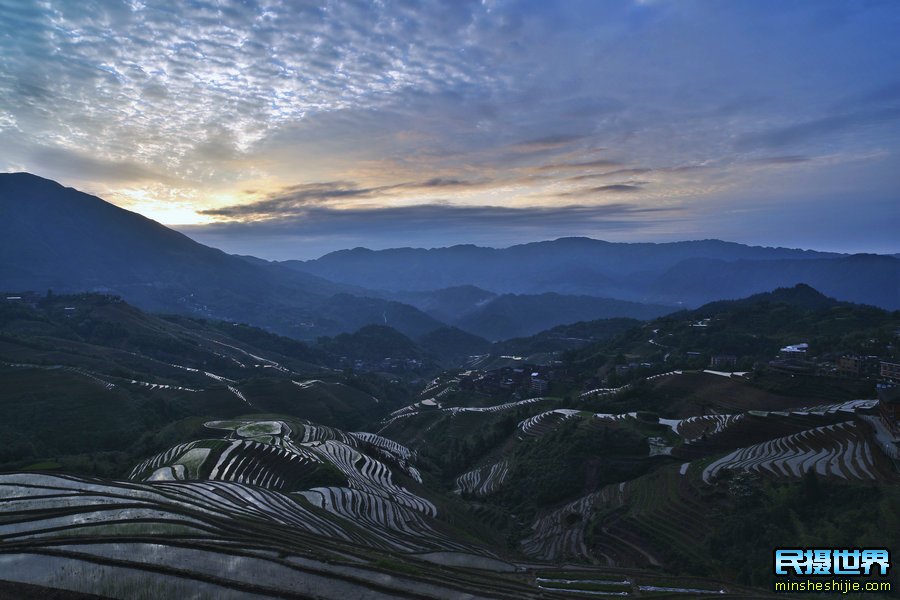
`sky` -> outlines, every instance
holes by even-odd
[[[177,0],[42,1],[0,0],[0,171],[28,171],[92,193],[227,251],[272,259],[311,258],[342,248],[433,247],[470,243],[496,247],[573,235],[616,241],[662,241],[715,238],[746,243],[848,252],[900,253],[900,3],[895,1],[609,0],[303,2],[283,0],[232,2]]]

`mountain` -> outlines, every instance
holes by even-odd
[[[177,316],[159,316],[146,313],[113,296],[92,294],[66,295],[54,294],[44,297],[23,297],[17,300],[0,299],[0,434],[5,442],[0,448],[0,470],[11,464],[25,465],[50,458],[64,465],[77,465],[85,453],[109,453],[100,472],[114,475],[128,457],[136,457],[177,434],[196,426],[195,418],[207,416],[227,418],[246,413],[285,413],[335,426],[356,427],[389,411],[393,400],[377,378],[359,375],[347,379],[331,367],[338,366],[327,350],[244,325]]]
[[[620,317],[647,319],[672,312],[672,307],[636,303],[632,302],[587,296],[570,296],[553,293],[536,295],[525,295],[505,294],[492,300],[479,309],[465,315],[455,323],[462,330],[494,340],[499,340],[532,335],[559,325],[584,321]]]
[[[368,325],[353,333],[345,333],[331,338],[320,340],[319,347],[334,355],[367,361],[381,361],[386,358],[405,360],[418,360],[422,358],[422,351],[413,340],[393,328],[382,325]]]
[[[514,338],[493,344],[492,353],[500,355],[517,355],[527,357],[538,354],[553,353],[576,349],[592,343],[613,338],[640,326],[642,322],[636,319],[626,318],[611,318],[588,321],[583,321],[554,327],[527,337]]]
[[[648,319],[676,310],[674,306],[654,305],[593,296],[559,294],[555,293],[531,294],[498,294],[470,285],[427,291],[382,292],[382,297],[397,300],[413,306],[455,328],[476,336],[493,340],[504,340],[512,338],[530,336],[554,327],[580,322],[621,317],[637,319]]]
[[[455,322],[465,315],[478,309],[497,297],[496,293],[470,285],[463,285],[455,287],[424,291],[402,291],[385,293],[383,297],[404,303],[413,306],[435,318],[446,323]]]
[[[311,261],[284,261],[283,266],[341,283],[397,292],[420,292],[469,284],[498,293],[535,294],[550,292],[571,295],[587,295],[641,302],[695,306],[721,298],[737,298],[783,286],[806,282],[838,298],[892,308],[900,307],[900,262],[896,257],[880,255],[849,255],[783,248],[757,247],[715,240],[662,243],[613,243],[586,238],[564,238],[497,249],[465,245],[426,250],[409,248],[374,251],[362,248],[334,252]]]
[[[783,287],[736,300],[726,300],[709,303],[696,310],[694,314],[714,314],[727,310],[735,310],[741,308],[752,308],[759,305],[785,305],[799,309],[812,310],[819,310],[852,305],[847,302],[842,302],[827,296],[809,285],[805,284],[799,284],[792,287]]]
[[[698,258],[683,261],[656,277],[646,288],[648,298],[664,301],[677,297],[690,307],[718,298],[743,298],[749,295],[779,287],[788,287],[800,283],[808,284],[825,294],[846,301],[873,305],[892,310],[900,308],[900,260],[890,256],[859,254],[822,260],[741,260],[730,262],[718,259]]]
[[[463,363],[469,356],[485,354],[491,350],[491,343],[483,337],[464,331],[455,327],[441,327],[417,339],[419,345],[428,353],[436,358],[444,364],[451,366],[457,366]]]
[[[715,301],[693,310],[674,313],[646,322],[614,339],[584,346],[571,352],[569,357],[573,362],[582,364],[584,372],[594,372],[617,355],[630,356],[630,361],[651,363],[662,369],[689,366],[695,368],[706,368],[713,355],[730,355],[736,358],[738,370],[746,370],[769,362],[778,356],[780,348],[791,344],[808,343],[810,355],[826,357],[820,369],[827,372],[840,355],[847,353],[890,358],[895,354],[895,336],[900,324],[900,312],[835,300],[804,284],[733,300]],[[840,386],[833,380],[819,393],[826,398],[828,385],[835,389]],[[815,372],[816,366],[807,365]]]
[[[469,284],[497,292],[527,293],[549,291],[564,293],[590,293],[596,295],[606,287],[615,286],[617,277],[637,273],[661,272],[689,258],[715,258],[727,260],[754,259],[810,259],[839,256],[834,254],[782,248],[762,248],[715,240],[662,243],[614,243],[587,238],[561,238],[556,240],[524,244],[500,249],[463,245],[431,249],[402,248],[376,251],[360,248],[338,251],[310,261],[284,261],[285,266],[344,283],[351,283],[374,289],[423,291]]]
[[[154,597],[481,598],[532,599],[580,596],[772,598],[771,548],[803,540],[845,540],[848,547],[897,546],[900,488],[889,445],[882,443],[873,379],[837,377],[825,369],[837,352],[870,353],[895,362],[899,313],[830,299],[804,284],[670,314],[642,323],[624,319],[573,324],[492,348],[495,352],[516,344],[569,344],[602,339],[585,358],[575,351],[539,366],[522,357],[491,371],[479,365],[409,378],[336,371],[328,367],[338,352],[382,363],[384,355],[422,362],[428,346],[463,352],[486,341],[447,327],[412,339],[385,325],[372,325],[310,345],[245,325],[145,313],[110,295],[0,295],[0,548],[6,568],[0,575],[0,598]],[[784,340],[807,340],[822,372],[786,373],[767,363]],[[758,364],[739,375],[694,366],[687,349],[707,353],[731,345],[733,354]]]
[[[414,308],[376,298],[360,297],[360,290],[263,261],[243,259],[203,245],[138,214],[117,207],[101,199],[27,173],[0,174],[0,290],[102,291],[117,294],[145,310],[181,313],[231,321],[244,321],[302,339],[351,331],[371,322],[383,322],[415,337],[442,324]]]
[[[313,305],[312,310],[316,317],[316,326],[335,330],[354,331],[371,324],[377,324],[389,326],[411,337],[416,337],[443,326],[443,323],[411,306],[402,303],[370,297],[362,297],[341,293],[324,299]]]

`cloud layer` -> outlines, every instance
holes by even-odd
[[[559,3],[509,0],[339,3],[272,0],[233,2],[107,0],[29,3],[0,1],[0,169],[33,171],[81,187],[168,223],[209,222],[223,248],[239,251],[257,232],[291,231],[298,246],[309,236],[343,242],[352,228],[363,246],[368,222],[374,231],[391,222],[398,243],[418,237],[424,218],[448,227],[428,226],[430,245],[471,241],[493,227],[498,240],[552,237],[565,221],[583,234],[629,239],[697,236],[763,239],[771,228],[741,220],[764,205],[773,221],[794,212],[783,203],[833,202],[830,214],[849,202],[881,224],[868,232],[876,246],[895,238],[899,216],[885,212],[884,198],[896,197],[900,131],[899,6],[892,2],[653,2],[576,0]],[[317,224],[315,231],[297,225],[301,217]]]

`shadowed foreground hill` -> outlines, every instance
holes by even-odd
[[[0,301],[0,466],[0,470],[37,464],[78,469],[94,474],[119,475],[124,462],[198,426],[194,419],[203,416],[229,417],[247,413],[286,413],[334,426],[355,427],[389,411],[396,388],[382,388],[383,380],[362,375],[344,377],[327,366],[334,360],[323,350],[251,327],[177,316],[160,317],[142,312],[115,297],[85,294],[69,296],[55,295],[39,300],[34,308],[21,301]]]

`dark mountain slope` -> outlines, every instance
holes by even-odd
[[[426,334],[418,339],[418,344],[427,352],[435,357],[448,366],[456,366],[463,363],[468,356],[479,355],[492,351],[491,343],[482,337],[461,330],[455,327],[442,327]]]
[[[242,286],[272,285],[266,273],[220,251],[201,245],[180,234],[138,214],[117,207],[94,197],[29,174],[0,174],[0,253],[4,258],[0,274],[5,290],[39,286],[65,288],[76,286],[97,288],[117,286],[157,287],[161,284],[185,288],[193,282],[232,288],[237,281]]]
[[[540,353],[552,353],[576,349],[592,343],[610,339],[640,326],[642,322],[636,319],[624,318],[612,318],[580,322],[557,326],[528,337],[510,339],[494,344],[492,352],[498,355],[520,355],[527,356]]]
[[[163,427],[195,428],[199,417],[229,417],[250,413],[282,413],[315,420],[323,424],[354,428],[385,414],[397,403],[380,379],[363,374],[345,378],[329,366],[335,361],[325,350],[247,326],[178,316],[159,316],[145,313],[115,297],[95,294],[55,295],[38,299],[0,300],[0,382],[0,469],[49,460],[115,476],[131,459],[170,443]],[[82,453],[109,453],[103,465],[81,466]]]
[[[769,304],[782,304],[801,309],[813,310],[828,309],[840,306],[847,306],[851,304],[839,301],[829,297],[807,284],[799,284],[792,287],[778,288],[770,292],[764,292],[736,300],[726,300],[709,303],[697,309],[694,314],[718,313],[728,310],[751,309],[756,305]]]
[[[470,285],[463,285],[454,287],[428,291],[415,291],[387,293],[385,297],[414,306],[437,319],[444,322],[452,322],[488,303],[498,295],[493,292]]]
[[[642,304],[619,300],[586,296],[567,296],[554,293],[537,295],[503,295],[493,300],[481,308],[466,315],[455,324],[461,329],[494,340],[498,340],[532,335],[544,330],[563,324],[607,318],[624,317],[647,319],[674,311],[672,307]]]
[[[413,308],[378,300],[345,295],[335,301],[341,310],[330,309],[329,298],[348,289],[320,278],[259,261],[249,261],[203,245],[138,214],[123,210],[98,198],[27,173],[0,174],[0,289],[13,290],[100,291],[116,293],[147,310],[177,312],[233,321],[245,321],[296,337],[306,338],[352,330],[370,322],[384,322],[384,313],[395,316],[390,325],[416,336],[441,324]]]
[[[711,356],[724,354],[736,356],[745,371],[755,363],[765,364],[777,356],[780,348],[786,345],[804,342],[809,344],[811,356],[833,355],[830,360],[843,353],[861,353],[890,358],[895,352],[895,333],[900,324],[900,312],[835,300],[804,284],[734,300],[713,302],[691,311],[681,311],[655,319],[610,341],[586,346],[572,352],[569,357],[573,362],[584,364],[587,372],[597,368],[620,353],[644,361],[669,365],[661,368],[706,367]]]
[[[336,356],[343,356],[353,359],[372,361],[379,361],[387,357],[400,360],[413,359],[421,359],[423,352],[414,341],[393,328],[382,325],[368,325],[353,333],[339,335],[332,338],[319,340],[319,348]]]

